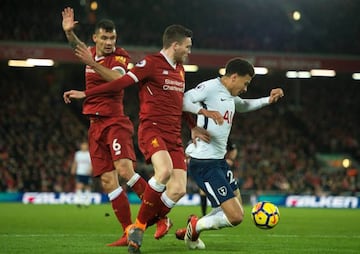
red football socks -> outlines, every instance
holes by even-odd
[[[124,230],[128,225],[132,224],[131,218],[131,214],[129,202],[127,196],[123,190],[118,197],[117,197],[113,200],[111,202],[114,212],[118,220],[121,224]]]

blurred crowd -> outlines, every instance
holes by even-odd
[[[359,104],[350,98],[359,98],[360,92],[358,84],[350,82],[345,84],[325,79],[303,81],[299,84],[287,84],[283,88],[286,95],[281,102],[254,112],[236,115],[230,140],[238,146],[238,157],[235,162],[234,171],[242,190],[252,192],[270,192],[316,194],[351,194],[359,191],[358,174],[350,174],[346,168],[330,171],[320,163],[316,156],[317,153],[345,153],[360,161],[359,131],[360,127],[359,117],[360,111]],[[81,103],[74,102],[70,105],[65,105],[62,100],[62,92],[77,82],[81,82],[81,67],[75,76],[65,70],[51,71],[27,69],[15,70],[8,67],[2,67],[2,73],[0,91],[0,192],[33,191],[45,191],[68,192],[74,190],[74,177],[69,173],[74,154],[80,141],[86,138],[88,121],[81,114]],[[245,97],[253,98],[267,95],[273,82],[269,79],[256,78]],[[136,127],[137,123],[137,98],[136,89],[127,89],[125,108]],[[137,149],[137,170],[146,178],[152,174],[152,169],[144,163],[143,158]],[[197,192],[190,178],[188,191]],[[189,140],[189,132],[184,132],[184,144]],[[296,89],[299,94],[292,96],[295,85],[301,87]]]
[[[189,27],[194,31],[194,47],[204,49],[250,51],[274,51],[298,53],[341,54],[360,55],[359,0],[333,0],[330,5],[324,0],[314,1],[250,0],[241,1],[227,0],[220,1],[212,0],[150,0],[140,1],[118,0],[98,1],[98,10],[90,11],[90,0],[46,1],[42,0],[14,1],[3,0],[0,11],[0,37],[2,41],[61,43],[67,43],[61,27],[61,11],[68,6],[75,8],[75,18],[79,21],[77,33],[82,40],[90,44],[94,25],[101,18],[112,18],[118,27],[119,43],[123,45],[153,47],[160,48],[162,31],[170,23],[179,23]],[[282,80],[286,96],[281,102],[258,111],[236,116],[231,138],[240,150],[234,169],[242,190],[256,192],[272,191],[287,193],[327,194],[354,193],[359,191],[357,171],[343,169],[330,171],[320,163],[316,155],[320,153],[339,154],[347,153],[360,162],[360,118],[360,108],[356,100],[360,95],[360,88],[356,81],[337,79],[313,79],[290,82]],[[80,87],[83,83],[83,69],[81,65],[48,69],[12,69],[1,64],[0,106],[0,192],[33,191],[74,191],[74,178],[70,174],[70,166],[79,142],[86,138],[88,121],[81,114],[81,102],[64,105],[61,95],[65,89]],[[255,97],[268,95],[273,79],[255,79],[246,96]],[[136,88],[128,89],[124,107],[137,127]],[[145,178],[151,175],[151,169],[143,161],[134,139],[138,159],[137,168]],[[192,79],[187,84],[194,85],[200,80],[211,78],[203,73],[187,75]],[[292,10],[300,10],[304,14],[298,23],[291,18]],[[189,141],[189,132],[184,131],[184,144]],[[190,178],[189,191],[197,191]]]
[[[358,116],[360,112],[359,103],[355,100],[351,99],[349,95],[354,95],[353,99],[360,95],[358,84],[339,80],[319,79],[312,79],[293,84],[289,83],[285,91],[286,96],[291,97],[291,94],[295,89],[300,97],[298,102],[285,97],[279,105],[273,105],[253,113],[238,115],[233,132],[232,138],[240,145],[240,156],[238,162],[238,176],[243,190],[274,191],[280,191],[288,193],[300,193],[321,195],[326,194],[354,193],[359,191],[359,180],[356,172],[350,169],[337,165],[337,170],[332,170],[316,156],[320,154],[346,154],[358,161],[360,160],[360,122]],[[261,94],[266,94],[265,89]]]
[[[194,47],[204,49],[254,51],[270,51],[300,53],[342,54],[360,54],[360,30],[356,28],[360,27],[360,2],[356,0],[332,0],[330,5],[327,0],[310,1],[282,0],[267,1],[263,0],[245,0],[241,1],[229,0],[220,1],[216,0],[149,0],[141,1],[119,0],[98,1],[97,10],[91,11],[90,6],[91,0],[74,0],[55,1],[37,0],[19,1],[3,0],[0,12],[0,36],[1,40],[20,41],[65,43],[66,39],[62,31],[60,21],[63,8],[71,5],[75,10],[76,19],[79,23],[77,32],[82,40],[91,43],[91,37],[95,22],[102,18],[109,18],[115,21],[117,26],[121,44],[131,46],[161,47],[161,34],[165,27],[173,23],[179,23],[189,27],[194,31]],[[293,20],[292,13],[296,10],[300,11],[302,18],[298,21]]]

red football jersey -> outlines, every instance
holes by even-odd
[[[130,70],[127,74],[120,79],[115,80],[108,83],[85,91],[86,96],[90,98],[94,96],[103,95],[107,95],[117,93],[122,89],[135,83],[139,82],[140,110],[140,121],[151,121],[155,123],[165,132],[180,135],[181,131],[181,122],[183,98],[185,87],[185,72],[182,64],[178,64],[172,65],[161,52],[147,56],[146,55],[145,59],[136,64],[134,68]]]
[[[93,97],[86,98],[83,104],[83,114],[89,115],[110,116],[117,116],[124,115],[123,102],[124,91],[122,89],[120,92],[116,93]],[[91,47],[90,49],[93,56],[96,62],[110,69],[123,69],[126,73],[128,63],[130,58],[128,53],[122,48],[116,48],[112,54],[105,56],[100,57],[96,57],[96,51],[95,47]],[[91,67],[87,65],[85,71],[86,89],[99,86],[107,82],[96,72]]]
[[[167,126],[165,131],[175,132],[174,131],[181,133],[181,123],[183,100],[185,85],[184,69],[182,64],[171,65],[164,56],[163,54],[159,53],[147,56],[132,69],[128,73],[132,78],[139,82],[139,88],[140,110],[139,117],[141,121],[147,120]]]

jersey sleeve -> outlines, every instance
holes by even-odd
[[[207,86],[205,82],[201,83],[196,87],[188,91],[184,94],[183,103],[183,111],[185,111],[190,112],[194,114],[198,114],[199,111],[202,107],[199,102],[203,102],[212,91],[213,90],[212,88],[213,86],[208,85]]]
[[[155,63],[152,57],[150,56],[148,56],[146,57],[135,65],[127,74],[132,77],[135,81],[136,82],[138,82],[146,79],[154,74],[155,64]]]
[[[237,96],[234,100],[235,102],[235,108],[237,112],[247,112],[256,110],[261,108],[269,104],[269,97],[265,97],[256,99],[243,99]]]
[[[125,75],[120,78],[103,84],[95,87],[90,88],[85,90],[86,97],[101,95],[116,93],[129,86],[147,78],[153,73],[153,66],[152,61],[148,61],[150,60],[146,58],[145,59],[136,64],[134,68],[129,71]]]
[[[127,72],[128,68],[127,67],[129,63],[130,57],[127,52],[123,49],[121,48],[117,48],[114,55],[111,58],[110,64],[109,68],[113,70],[117,70],[118,71],[123,75]]]
[[[87,98],[88,97],[93,96],[110,94],[119,92],[123,89],[135,83],[136,83],[133,78],[128,75],[125,75],[120,78],[100,85],[87,89],[84,91]]]

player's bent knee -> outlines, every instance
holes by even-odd
[[[241,219],[239,218],[236,219],[229,222],[234,226],[241,224],[243,220],[241,217]]]
[[[114,190],[119,186],[118,183],[117,179],[111,175],[107,174],[103,174],[101,177],[101,184],[104,191],[104,192],[109,193]]]
[[[169,188],[168,187],[167,193],[170,199],[176,202],[182,198],[186,193],[186,189],[179,185],[174,186],[174,185]]]
[[[120,177],[126,180],[128,180],[133,176],[134,172],[132,161],[128,159],[121,159],[114,162],[114,165],[118,174],[120,175]]]
[[[171,169],[169,170],[164,170],[160,172],[159,171],[155,173],[158,175],[158,179],[159,179],[161,183],[167,183],[169,180],[170,179],[172,170]]]
[[[172,196],[174,197],[172,199],[177,202],[179,200],[187,193],[185,191],[181,192],[178,191],[174,193],[173,194]]]
[[[244,213],[243,215],[242,211],[239,211],[230,218],[229,217],[229,221],[233,226],[240,225],[238,224],[242,223],[244,217]]]

